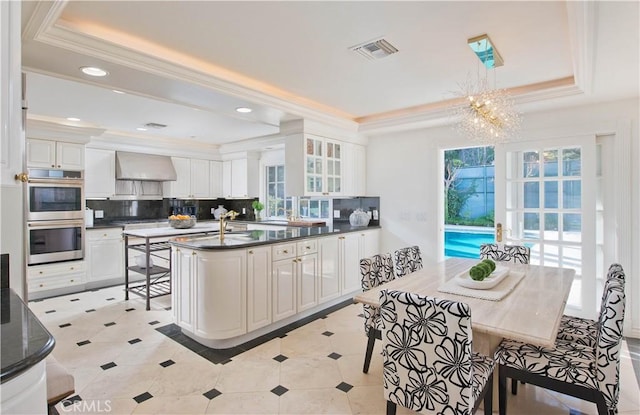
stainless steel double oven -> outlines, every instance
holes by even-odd
[[[29,169],[29,176],[26,195],[26,205],[27,259],[29,265],[80,259],[84,258],[84,212],[85,208],[83,172],[74,170],[42,169]]]

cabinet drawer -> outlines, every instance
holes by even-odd
[[[297,252],[298,256],[301,256],[307,254],[316,253],[317,251],[317,241],[314,239],[308,239],[310,240],[306,240],[298,242],[297,243]]]
[[[272,257],[273,261],[275,261],[283,259],[292,258],[296,256],[296,243],[289,243],[285,244],[277,244],[272,247]]]
[[[85,284],[84,274],[70,274],[63,276],[53,276],[41,278],[37,278],[29,279],[28,284],[28,288],[29,292],[36,292],[68,287]]]
[[[86,234],[87,241],[95,241],[111,239],[121,239],[123,230],[119,227],[114,228],[89,229],[87,229]]]
[[[85,269],[85,261],[71,261],[60,263],[30,266],[28,268],[27,275],[29,279],[34,278],[58,276],[62,276],[79,273],[84,275]]]

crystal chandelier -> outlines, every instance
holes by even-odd
[[[471,140],[490,145],[502,143],[514,138],[520,129],[520,115],[516,110],[513,101],[505,89],[495,89],[495,67],[503,65],[502,58],[491,42],[487,34],[468,39],[468,43],[485,67],[485,77],[480,77],[480,68],[475,80],[469,78],[465,83],[460,85],[460,91],[455,95],[463,97],[463,103],[454,108],[454,115],[457,120],[456,129]],[[494,75],[494,87],[489,86],[488,72],[492,68]]]

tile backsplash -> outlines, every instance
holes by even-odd
[[[357,209],[361,209],[366,212],[370,213],[370,219],[369,226],[378,226],[380,222],[379,220],[380,216],[380,197],[365,197],[341,198],[333,199],[333,207],[334,213],[339,210],[339,217],[334,216],[333,221],[335,223],[348,223],[350,214]]]

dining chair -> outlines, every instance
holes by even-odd
[[[522,245],[509,245],[487,244],[482,244],[480,247],[480,259],[490,259],[496,261],[501,261],[525,264],[530,264],[530,248]]]
[[[563,315],[560,324],[558,332],[557,339],[560,340],[581,344],[586,346],[595,347],[597,342],[598,324],[599,319],[595,320],[565,315]],[[608,285],[610,280],[615,279],[622,281],[624,289],[625,274],[620,264],[613,263],[609,268],[605,282],[601,303],[600,314],[604,311],[604,303]]]
[[[625,301],[624,284],[619,280],[610,280],[605,293],[604,310],[600,315],[596,344],[595,348],[575,343],[558,340],[553,348],[543,347],[510,340],[503,340],[496,351],[495,359],[499,367],[499,415],[506,415],[506,377],[518,380],[595,403],[597,407],[599,415],[611,415],[617,413],[617,405],[619,397],[619,374],[623,324],[625,309]]]
[[[387,415],[394,415],[398,405],[421,413],[472,414],[484,399],[484,415],[492,414],[492,392],[494,360],[487,356],[472,352],[471,310],[468,304],[399,291],[382,290],[380,294],[380,312],[382,324],[383,359],[383,381],[384,395],[387,402]]]
[[[397,278],[402,277],[408,274],[416,271],[422,269],[423,265],[419,246],[412,246],[399,249],[394,252],[394,258],[395,274]]]
[[[367,291],[395,278],[393,271],[392,259],[391,254],[384,254],[380,255],[375,255],[369,258],[360,259],[360,268],[362,287],[363,291]],[[368,373],[374,346],[376,339],[381,339],[381,329],[379,309],[367,304],[363,304],[364,326],[368,339],[363,369],[363,373]]]

